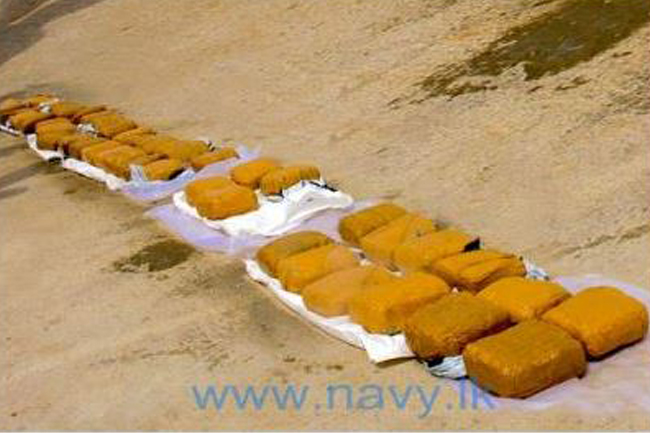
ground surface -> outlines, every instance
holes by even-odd
[[[170,133],[262,145],[265,153],[290,160],[314,160],[336,185],[358,197],[385,197],[482,236],[487,244],[525,254],[555,274],[599,273],[650,287],[650,269],[647,262],[650,165],[647,142],[650,131],[650,32],[647,1],[626,0],[624,9],[597,1],[468,0],[368,1],[211,1],[59,0],[48,3],[0,31],[0,96],[23,91],[51,90],[71,98],[116,105],[143,122]],[[295,383],[322,389],[329,383],[435,384],[414,361],[376,368],[358,351],[323,335],[291,316],[244,277],[241,265],[224,257],[187,250],[143,214],[144,208],[83,179],[37,161],[17,139],[0,137],[0,249],[1,427],[11,429],[198,429],[235,428],[281,429],[412,428],[650,428],[644,414],[573,413],[560,409],[512,412],[435,407],[431,415],[418,419],[419,407],[378,411],[200,411],[194,406],[190,386],[227,382],[233,384]]]

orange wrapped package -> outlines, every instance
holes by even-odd
[[[90,118],[87,117],[84,121],[92,125],[97,133],[102,136],[110,138],[121,133],[134,129],[137,127],[135,122],[119,114],[114,113],[108,115],[98,116]]]
[[[420,272],[416,272],[387,283],[370,287],[355,295],[349,303],[349,313],[352,321],[361,325],[369,332],[376,333],[391,334],[403,330],[404,326],[410,315],[423,306],[436,300],[449,293],[450,289],[444,280],[436,276]]]
[[[1,101],[0,104],[0,116],[10,116],[17,113],[17,112],[26,109],[27,105],[23,100],[15,98],[8,98]]]
[[[211,164],[233,158],[240,158],[237,152],[234,148],[225,146],[227,147],[222,147],[217,150],[204,153],[193,157],[190,162],[192,167],[196,172]]]
[[[69,142],[65,147],[67,155],[76,159],[81,159],[81,153],[83,149],[89,147],[106,142],[107,140],[103,138],[94,137],[94,136],[80,134],[79,136],[74,136],[75,138],[69,141]],[[57,142],[61,144],[61,140],[68,140],[67,136]]]
[[[274,277],[277,275],[277,270],[279,262],[284,259],[293,255],[304,252],[311,249],[334,243],[329,237],[322,233],[315,231],[301,231],[284,236],[273,241],[265,245],[259,249],[256,255],[257,260],[264,270]]]
[[[70,118],[87,107],[82,104],[70,101],[60,101],[55,103],[51,107],[51,113],[56,116]]]
[[[179,142],[179,140],[173,137],[161,134],[148,134],[137,134],[130,137],[129,139],[132,144],[148,153],[160,153],[163,148],[173,145]]]
[[[172,159],[164,158],[147,164],[143,166],[144,173],[149,181],[166,181],[172,179],[184,171],[185,167],[183,161],[176,159]]]
[[[169,158],[182,160],[183,161],[189,161],[193,158],[208,152],[209,148],[208,144],[199,140],[178,140],[176,141],[168,141],[161,143],[156,147],[155,151],[161,153]]]
[[[426,359],[460,355],[467,344],[487,336],[501,331],[510,326],[509,316],[506,311],[482,299],[467,293],[452,293],[419,309],[407,319],[404,331],[407,342],[412,351],[420,358]]]
[[[264,176],[272,171],[280,168],[280,164],[277,160],[268,158],[260,158],[239,165],[233,168],[230,173],[232,180],[238,184],[254,189],[257,189],[261,180]]]
[[[97,156],[97,162],[100,167],[116,176],[126,180],[130,180],[130,164],[137,158],[144,156],[146,154],[140,149],[123,145],[104,152]]]
[[[107,107],[103,105],[99,105],[95,106],[87,106],[81,109],[74,114],[71,118],[74,123],[80,123],[87,117],[94,114],[99,113],[105,114],[113,112],[108,110],[107,111]]]
[[[280,194],[283,190],[287,189],[301,181],[306,180],[318,180],[321,176],[318,168],[311,165],[291,165],[293,166],[283,167],[277,170],[273,170],[261,178],[260,183],[261,192],[266,195],[273,195]]]
[[[25,98],[24,101],[27,106],[33,107],[37,107],[43,104],[51,104],[56,102],[57,98],[53,95],[45,93],[41,93],[30,97]]]
[[[406,214],[406,210],[399,206],[389,203],[385,203],[376,205],[348,215],[340,220],[338,229],[342,239],[355,246],[359,246],[360,242],[363,237],[396,219]]]
[[[479,292],[492,283],[506,277],[518,277],[525,276],[527,271],[523,262],[520,258],[513,256],[507,256],[497,259],[478,263],[463,269],[458,276],[458,288],[462,290],[469,291],[475,293]]]
[[[9,119],[11,125],[16,129],[26,134],[34,132],[36,124],[42,121],[52,118],[54,116],[51,114],[45,113],[35,110],[25,110],[13,115]]]
[[[217,176],[195,180],[187,184],[184,191],[185,193],[187,202],[191,205],[196,207],[203,197],[208,196],[213,194],[213,192],[230,186],[235,185],[229,178],[218,176]]]
[[[139,147],[138,144],[139,143],[138,139],[145,137],[149,137],[154,136],[155,132],[152,128],[139,126],[139,127],[123,132],[112,137],[112,140],[125,144]]]
[[[97,165],[97,160],[103,152],[105,152],[124,145],[120,143],[115,141],[103,141],[103,142],[86,147],[81,150],[81,159],[87,162],[92,165]]]
[[[500,333],[478,340],[467,345],[463,353],[467,374],[483,388],[500,396],[523,398],[566,380],[584,375],[586,368],[586,358],[580,343],[559,327],[536,320],[530,320],[521,323]]]
[[[311,249],[301,253],[295,254],[281,260],[277,266],[277,272],[278,278],[286,290],[297,293],[300,293],[305,286],[327,275],[337,271],[360,265],[358,259],[351,250],[341,245],[330,244],[323,246]]]
[[[224,219],[256,210],[258,207],[257,197],[252,189],[234,184],[217,190],[213,190],[203,195],[196,203],[196,208],[199,214],[206,218],[214,220]]]
[[[451,229],[445,229],[406,241],[398,246],[394,252],[394,262],[397,267],[403,271],[423,271],[428,269],[434,261],[449,256],[474,249],[478,249],[480,243],[478,238],[471,236],[459,231]]]
[[[527,279],[520,277],[510,277],[501,279],[487,287],[477,295],[508,312],[512,321],[517,322],[541,317],[543,313],[569,298],[570,294],[560,285],[552,282]]]
[[[602,286],[584,289],[574,296],[548,311],[542,316],[543,320],[561,327],[575,338],[581,341],[590,356],[596,358],[601,357],[619,348],[636,342],[644,338],[648,330],[648,312],[644,304],[613,287]]]
[[[477,265],[494,260],[514,257],[514,256],[496,251],[492,250],[475,250],[445,257],[435,261],[429,266],[429,271],[439,276],[444,279],[452,286],[457,287],[462,290],[470,290],[466,287],[458,287],[461,285],[460,276],[462,271],[471,267]]]
[[[38,147],[42,149],[55,150],[59,139],[65,136],[72,134],[76,129],[75,125],[65,118],[54,118],[38,123],[36,126],[36,130]]]
[[[375,285],[389,282],[399,278],[392,274],[385,268],[374,265],[358,266],[332,273],[304,287],[301,293],[304,302],[309,310],[326,317],[340,316],[348,314],[349,303],[353,297],[367,288]]]
[[[360,245],[365,254],[370,260],[393,269],[395,269],[393,254],[395,250],[400,244],[433,232],[436,230],[436,225],[432,220],[410,213],[399,217],[361,238]]]

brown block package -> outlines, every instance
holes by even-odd
[[[304,302],[309,310],[326,317],[338,316],[347,314],[350,301],[354,296],[369,287],[395,280],[397,277],[384,268],[377,265],[359,266],[332,273],[306,286],[301,293]]]
[[[137,126],[135,122],[119,114],[114,113],[107,115],[94,117],[86,120],[86,122],[93,126],[98,134],[102,136],[111,138],[112,137],[119,134],[136,128]]]
[[[512,321],[517,322],[541,317],[543,313],[567,299],[571,296],[563,287],[558,284],[546,281],[533,280],[520,277],[510,277],[501,279],[487,287],[477,295],[508,312]]]
[[[474,247],[478,248],[478,238],[474,237],[453,229],[447,229],[432,233],[416,238],[414,238],[399,245],[394,252],[394,262],[397,267],[404,271],[424,271],[435,261],[445,257],[461,253]]]
[[[264,176],[272,171],[280,168],[280,163],[276,160],[268,158],[259,158],[239,165],[233,168],[230,173],[232,180],[238,184],[254,189],[257,189],[261,180]]]
[[[205,197],[212,195],[213,192],[236,184],[228,178],[220,176],[216,176],[212,177],[195,180],[187,184],[184,191],[185,192],[188,203],[196,207],[199,202]]]
[[[301,231],[284,236],[269,243],[260,248],[256,254],[256,258],[264,270],[273,276],[277,276],[277,269],[280,261],[290,256],[333,243],[332,239],[322,233],[315,231]]]
[[[173,159],[178,159],[184,161],[189,161],[193,158],[208,152],[209,148],[208,144],[199,140],[179,140],[175,141],[169,141],[161,143],[156,147],[155,151]]]
[[[350,249],[340,245],[329,244],[299,253],[280,260],[277,266],[277,272],[278,278],[286,290],[293,292],[300,293],[305,286],[331,273],[360,265],[358,259]]]
[[[460,287],[461,279],[460,275],[462,271],[476,265],[499,259],[515,257],[514,256],[493,250],[476,250],[450,256],[435,261],[429,266],[429,271],[441,277],[451,285],[464,290],[470,290],[466,287]]]
[[[36,130],[38,146],[39,148],[51,150],[55,150],[59,139],[75,132],[76,127],[67,119],[59,117],[44,121],[36,125]]]
[[[406,210],[399,206],[389,203],[385,203],[376,205],[348,215],[340,220],[338,227],[339,233],[343,239],[353,245],[358,246],[362,238],[373,231],[406,214]]]
[[[196,172],[211,164],[233,158],[239,158],[239,156],[235,149],[231,147],[222,147],[217,150],[209,152],[204,153],[193,157],[190,162],[192,167]]]
[[[475,293],[479,292],[492,283],[506,277],[520,277],[526,275],[526,269],[524,263],[520,258],[513,256],[507,256],[498,259],[481,262],[463,269],[458,276],[458,288]]]
[[[582,342],[591,357],[600,357],[616,349],[640,340],[648,333],[648,313],[645,305],[616,288],[603,286],[585,289],[556,307],[548,311],[542,316],[543,320],[561,327],[575,338]]]
[[[423,306],[449,293],[450,288],[441,278],[425,273],[416,272],[391,282],[370,287],[354,296],[349,303],[349,311],[351,319],[362,326],[368,331],[374,333],[394,333],[403,330],[406,321],[410,315]]]
[[[0,102],[0,116],[10,116],[28,107],[24,100],[19,99],[15,98],[6,98]]]
[[[280,194],[285,189],[287,189],[303,180],[318,180],[321,176],[320,172],[317,167],[310,165],[291,165],[293,166],[283,167],[277,170],[273,170],[261,178],[260,183],[261,192],[266,195]]]
[[[25,110],[27,111],[22,111],[10,117],[9,120],[12,126],[16,129],[25,133],[30,133],[34,132],[36,124],[42,121],[52,118],[54,116],[51,114],[45,113],[35,110]]]
[[[24,101],[28,106],[33,107],[37,107],[41,104],[50,104],[56,102],[56,98],[54,95],[42,93],[43,94],[38,94],[25,98]]]
[[[394,269],[395,268],[393,254],[395,250],[400,244],[425,235],[434,232],[436,228],[435,224],[432,220],[412,214],[405,214],[391,221],[361,238],[360,245],[366,256],[371,260],[375,262]]]
[[[467,293],[452,293],[419,309],[407,319],[404,331],[409,347],[420,358],[426,359],[460,355],[466,345],[479,339],[506,329],[511,324],[508,313],[504,310],[482,299]]]
[[[228,218],[234,216],[250,212],[258,208],[258,204],[257,197],[252,189],[238,185],[231,185],[220,189],[211,191],[203,196],[197,201],[196,208],[199,214],[206,218],[215,220]]]
[[[81,159],[87,162],[92,165],[97,165],[97,160],[103,152],[105,152],[124,145],[120,143],[115,141],[105,141],[98,144],[96,144],[86,147],[81,150]]]
[[[503,397],[526,397],[554,385],[569,379],[582,376],[586,370],[585,354],[579,342],[559,327],[536,320],[529,320],[521,323],[500,333],[478,340],[466,346],[463,356],[468,375],[483,388]]]
[[[184,171],[185,167],[183,161],[176,159],[172,159],[164,158],[147,164],[143,166],[144,173],[149,181],[163,180],[164,181],[172,179],[176,176]]]

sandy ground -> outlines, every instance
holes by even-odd
[[[140,121],[173,134],[263,145],[264,152],[287,160],[315,160],[336,185],[358,197],[385,197],[481,236],[487,244],[525,254],[555,274],[599,273],[650,287],[650,268],[647,264],[650,163],[647,141],[650,131],[650,31],[647,7],[635,0],[624,0],[632,14],[615,11],[601,24],[578,1],[480,0],[355,1],[214,1],[59,0],[48,3],[0,31],[0,96],[26,91],[51,90],[71,98],[116,105]],[[0,246],[1,429],[339,429],[650,428],[647,418],[632,406],[626,416],[555,409],[544,411],[459,410],[455,405],[437,405],[428,417],[418,418],[419,407],[373,411],[241,411],[231,408],[221,412],[197,410],[191,395],[191,385],[293,383],[321,390],[329,383],[397,385],[438,383],[412,361],[379,367],[369,364],[363,353],[319,333],[292,316],[245,278],[240,264],[221,256],[188,250],[142,214],[145,209],[76,176],[36,160],[16,138],[0,137]],[[570,27],[573,39],[556,34],[577,16],[594,23],[592,28]],[[130,266],[143,261],[154,268]]]

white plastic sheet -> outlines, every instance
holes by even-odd
[[[245,263],[247,273],[254,280],[259,282],[276,296],[282,302],[303,318],[329,334],[354,346],[364,349],[371,361],[377,363],[395,359],[412,357],[413,353],[407,345],[403,334],[392,335],[372,334],[366,331],[359,325],[351,321],[348,316],[343,316],[327,318],[314,313],[307,309],[300,295],[284,290],[280,281],[266,274],[255,260],[247,259]]]
[[[37,138],[36,134],[29,134],[25,136],[28,145],[30,149],[38,155],[42,160],[50,161],[59,159],[63,159],[63,155],[61,152],[41,149],[38,148]]]
[[[109,189],[113,191],[121,189],[126,183],[126,181],[107,172],[100,168],[79,160],[72,158],[67,158],[62,161],[62,167],[69,170],[77,173],[85,177],[96,180],[105,184]]]
[[[345,209],[353,204],[353,198],[339,191],[335,191],[312,182],[302,182],[285,191],[282,199],[270,198],[258,193],[259,208],[255,211],[221,220],[211,220],[200,216],[197,210],[186,201],[185,192],[181,191],[173,195],[173,203],[181,212],[198,219],[211,228],[224,231],[228,235],[235,237],[250,235],[273,236],[283,234],[296,227],[301,223],[319,212],[329,209]]]

